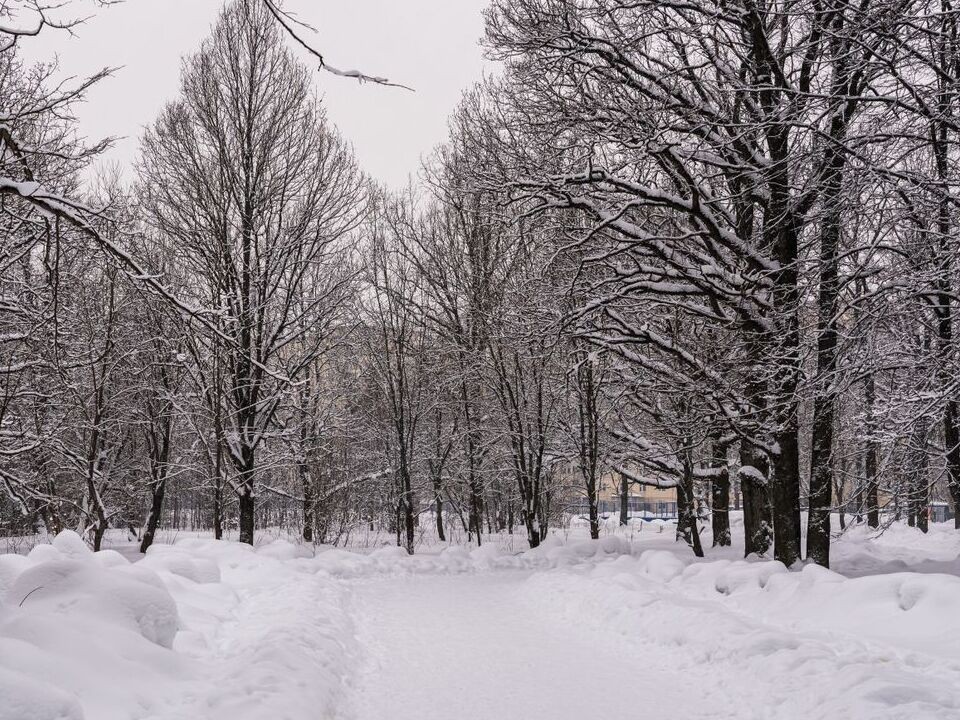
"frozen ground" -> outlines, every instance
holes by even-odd
[[[535,552],[517,553],[506,538],[479,549],[433,546],[411,559],[393,547],[362,553],[322,547],[316,552],[279,540],[251,548],[184,537],[172,546],[158,546],[136,564],[117,551],[91,552],[70,532],[23,555],[0,555],[0,720],[353,720],[475,718],[566,720],[597,717],[774,718],[960,718],[960,536],[939,526],[928,536],[898,525],[876,539],[859,530],[844,537],[835,548],[836,565],[845,575],[810,567],[792,571],[770,561],[745,562],[724,551],[697,563],[665,533],[632,531],[591,542],[563,532]]]

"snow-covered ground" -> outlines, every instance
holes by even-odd
[[[583,540],[580,528],[558,533],[536,551],[518,552],[507,537],[477,548],[425,544],[415,558],[391,547],[362,552],[321,547],[317,551],[280,540],[249,547],[186,536],[173,545],[157,545],[138,563],[114,549],[92,554],[78,536],[68,532],[24,555],[0,554],[0,720],[352,720],[481,718],[564,720],[596,717],[775,718],[960,718],[960,534],[938,525],[927,535],[896,525],[877,538],[858,528],[839,540],[833,554],[840,574],[813,567],[790,571],[774,561],[742,561],[729,549],[697,562],[666,533],[648,527],[608,533],[599,541]]]

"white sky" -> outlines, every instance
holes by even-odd
[[[353,144],[362,167],[375,178],[397,187],[404,185],[409,174],[417,174],[421,158],[446,138],[447,119],[464,90],[490,67],[477,44],[483,28],[481,12],[489,0],[286,0],[284,6],[319,30],[313,41],[333,66],[384,76],[416,88],[416,93],[366,84],[318,72],[315,79],[331,120]],[[120,69],[88,94],[88,102],[77,110],[82,132],[93,140],[112,135],[121,138],[105,159],[127,165],[136,157],[140,129],[151,122],[165,102],[177,94],[181,56],[194,50],[208,33],[222,4],[221,0],[126,0],[120,5],[94,10],[89,0],[81,0],[72,11],[75,15],[96,12],[73,36],[53,31],[23,42],[26,57],[38,60],[58,55],[64,72],[81,77],[106,65]]]

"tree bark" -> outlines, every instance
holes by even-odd
[[[151,502],[151,507],[145,524],[139,551],[145,554],[153,543],[161,515],[163,502],[166,490],[166,478],[160,478],[152,485]]]
[[[835,393],[833,389],[837,367],[837,301],[839,293],[838,263],[841,226],[840,194],[842,187],[842,158],[838,158],[837,167],[830,170],[835,175],[825,186],[825,201],[829,203],[821,234],[820,275],[818,298],[818,364],[819,387],[813,402],[813,416],[811,466],[807,535],[807,557],[818,565],[830,567],[830,546],[832,495],[834,482],[833,451],[835,416]]]
[[[769,464],[765,454],[746,440],[743,440],[741,446],[739,475],[743,502],[744,532],[745,545],[744,552],[745,557],[752,554],[764,555],[769,551],[772,542],[771,521],[771,510],[768,499],[767,482]]]
[[[303,504],[303,522],[302,537],[305,542],[312,543],[314,539],[315,535],[314,531],[316,522],[316,500],[314,496],[314,485],[309,467],[304,462],[298,463],[298,470],[301,480],[304,495]]]
[[[587,483],[587,494],[589,519],[590,535],[592,539],[598,539],[600,530],[599,522],[598,499],[595,483]]]
[[[629,484],[627,478],[621,474],[620,487],[620,501],[619,524],[622,527],[629,525]]]
[[[779,451],[774,457],[773,469],[770,485],[770,495],[773,514],[774,557],[789,567],[801,559],[800,491],[797,410],[795,402],[788,402],[792,407],[785,420],[786,427],[776,435]]]
[[[446,542],[442,513],[443,513],[443,507],[442,492],[440,487],[435,485],[435,519],[439,542]]]
[[[239,502],[238,506],[239,522],[239,542],[254,545],[255,511],[255,505],[252,487],[244,485],[238,497]]]
[[[931,126],[932,147],[938,185],[941,189],[938,202],[937,225],[937,237],[939,241],[937,271],[937,301],[934,307],[937,325],[939,361],[938,370],[942,385],[947,388],[952,382],[951,369],[954,350],[953,331],[954,298],[955,294],[953,271],[953,199],[950,194],[951,180],[951,148],[950,126],[953,120],[953,92],[946,79],[937,77],[940,85],[937,101],[937,115]],[[942,427],[946,459],[947,485],[955,507],[955,528],[960,530],[960,406],[954,397],[947,397],[943,408]],[[943,13],[936,52],[942,67],[951,66],[956,63],[956,25],[951,13]]]
[[[864,400],[866,416],[866,428],[868,435],[865,452],[864,463],[867,520],[868,526],[875,529],[879,527],[878,469],[879,463],[879,447],[875,437],[874,403],[875,399],[875,384],[873,372],[869,372],[866,376],[864,384]]]
[[[218,475],[216,481],[217,485],[214,489],[213,508],[213,526],[215,539],[220,541],[223,537],[224,516],[223,501],[223,486]]]
[[[713,455],[711,465],[718,473],[712,477],[711,488],[711,520],[713,536],[713,546],[727,547],[732,544],[729,515],[730,495],[730,478],[727,457],[728,443],[715,438],[713,444]]]
[[[399,518],[402,522],[404,531],[403,546],[409,555],[413,555],[415,547],[415,529],[413,505],[413,495],[411,479],[409,469],[404,461],[401,473],[401,484],[400,509]]]
[[[693,468],[689,453],[686,453],[683,465],[683,475],[677,487],[678,511],[678,519],[677,532],[678,538],[682,537],[691,548],[696,557],[704,557],[704,554],[697,524],[697,517],[695,504]]]
[[[929,488],[927,480],[927,470],[929,462],[929,457],[927,451],[927,438],[929,430],[929,419],[925,416],[921,416],[916,420],[912,435],[910,451],[908,455],[907,479],[909,523],[911,527],[917,527],[924,533],[928,532],[928,516]]]

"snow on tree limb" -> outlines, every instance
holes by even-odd
[[[291,38],[304,49],[318,60],[320,64],[320,68],[331,74],[342,77],[355,79],[362,83],[367,82],[380,85],[399,88],[414,92],[413,88],[399,83],[395,83],[384,77],[371,75],[354,69],[343,70],[329,64],[323,55],[300,35],[296,30],[296,26],[315,32],[313,28],[298,19],[294,18],[292,14],[284,10],[273,0],[261,0],[273,16]]]

